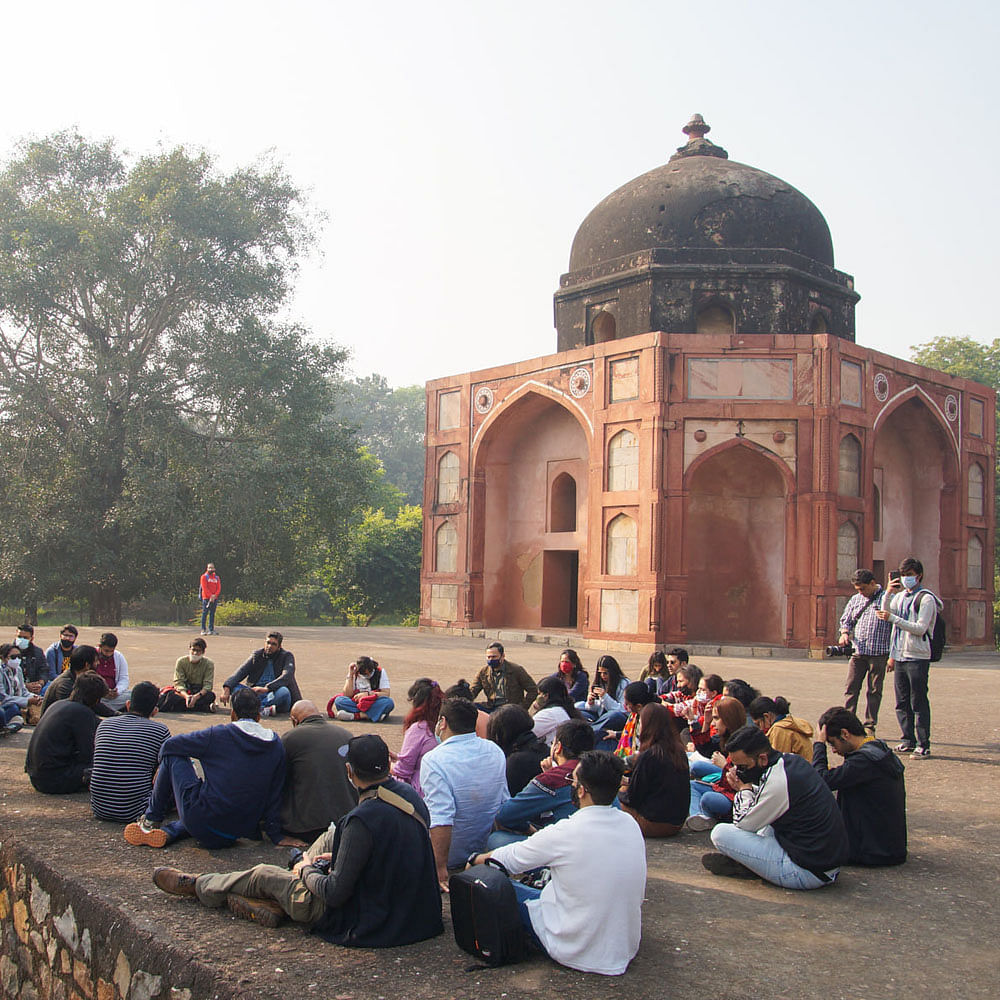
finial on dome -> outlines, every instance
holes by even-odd
[[[704,137],[711,129],[701,114],[694,113],[682,130],[689,137],[686,145],[678,148],[676,153],[669,159],[673,160],[681,157],[698,156],[707,156],[728,159],[728,152]]]

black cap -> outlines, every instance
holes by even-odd
[[[350,763],[356,772],[373,777],[387,775],[389,771],[389,753],[387,745],[380,736],[371,734],[353,737],[347,744],[340,746],[338,753]]]

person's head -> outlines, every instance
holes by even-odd
[[[247,720],[258,720],[260,716],[260,697],[255,691],[246,687],[240,687],[233,694],[231,700],[231,715],[232,721]]]
[[[624,762],[610,752],[598,750],[591,750],[581,754],[578,764],[573,773],[573,799],[581,807],[611,805],[619,791],[625,768]]]
[[[862,723],[855,713],[841,706],[834,706],[823,712],[818,721],[819,730],[825,730],[826,742],[841,757],[857,749],[866,741],[867,735]]]
[[[100,637],[98,644],[99,653],[104,656],[109,656],[113,654],[118,644],[118,638],[116,634],[111,632],[105,632]]]
[[[505,660],[504,645],[498,641],[494,641],[486,647],[486,659],[488,664],[492,667],[497,667]]]
[[[456,683],[444,691],[444,699],[450,699],[457,698],[466,700],[472,702],[474,698],[470,684],[464,679],[459,679]]]
[[[693,664],[685,663],[678,668],[676,675],[678,689],[692,697],[696,694],[698,686],[702,678],[702,672],[700,668]]]
[[[720,749],[726,750],[728,735],[743,727],[747,724],[746,710],[741,702],[732,697],[724,696],[713,705],[713,714],[712,729],[720,739]]]
[[[498,745],[507,757],[526,741],[524,737],[533,733],[534,720],[521,705],[507,704],[490,714],[487,729],[487,738]]]
[[[723,693],[728,696],[736,698],[739,701],[746,707],[761,693],[747,682],[741,679],[736,678],[726,681],[723,687]]]
[[[917,559],[911,556],[903,560],[899,566],[899,570],[901,577],[901,582],[904,588],[911,591],[915,589],[922,580],[924,572],[923,564]]]
[[[588,721],[581,719],[570,719],[557,727],[553,741],[552,750],[553,758],[562,763],[571,760],[579,760],[583,754],[594,749],[596,737],[593,728]]]
[[[0,644],[0,662],[13,662],[20,666],[21,657],[21,650],[15,645],[11,643]]]
[[[666,758],[679,770],[687,770],[688,761],[679,733],[679,722],[671,711],[659,702],[652,702],[642,708],[639,717],[639,752],[652,750]]]
[[[638,713],[642,707],[654,701],[656,697],[645,682],[638,681],[629,683],[624,690],[623,703],[626,710],[631,713]]]
[[[25,649],[33,642],[34,634],[34,628],[30,623],[26,622],[17,627],[15,644],[21,649]]]
[[[440,719],[437,727],[439,736],[443,741],[454,735],[461,735],[475,732],[478,716],[478,710],[472,702],[463,698],[447,698],[442,705],[440,713]]]
[[[264,645],[265,653],[272,655],[282,648],[283,636],[280,632],[272,631],[266,634]]]
[[[366,678],[370,678],[378,666],[378,662],[367,656],[363,655],[358,657],[355,661],[359,675]]]
[[[584,670],[582,663],[576,651],[568,648],[561,651],[558,669],[560,673],[571,677]]]
[[[779,716],[778,708],[774,700],[766,696],[759,696],[752,701],[747,708],[747,714],[753,722],[762,732],[767,733]]]
[[[127,706],[127,711],[140,716],[148,718],[156,713],[159,696],[159,688],[153,682],[143,681],[133,686]]]
[[[408,689],[407,696],[412,707],[404,720],[404,731],[417,722],[424,722],[432,733],[438,721],[444,696],[439,684],[430,678],[424,677],[416,680]]]
[[[108,689],[104,680],[97,673],[90,671],[79,674],[74,683],[70,696],[70,700],[79,702],[90,708],[94,708],[108,693]]]
[[[682,647],[674,647],[666,652],[665,656],[668,672],[672,675],[676,673],[680,666],[689,662],[689,656],[687,650]]]
[[[390,761],[388,748],[381,736],[374,734],[364,734],[353,738],[338,749],[339,755],[345,759],[347,775],[354,785],[360,790],[382,782],[389,777]]]
[[[538,693],[545,698],[545,707],[562,707],[572,718],[579,715],[569,696],[568,690],[562,680],[558,677],[549,675],[538,684]]]
[[[70,623],[66,623],[60,631],[60,643],[65,649],[69,649],[76,642],[78,635],[78,630],[76,626]]]
[[[206,572],[210,574],[215,574],[216,570],[214,563],[209,562],[206,567]]]
[[[618,661],[612,656],[604,653],[597,661],[595,668],[595,676],[594,683],[614,695],[623,679],[623,675]]]
[[[772,748],[765,733],[751,723],[742,727],[731,733],[727,740],[726,751],[730,759],[736,767],[740,780],[746,783],[756,784],[770,763],[779,756]]]
[[[207,645],[203,637],[195,637],[189,644],[189,659],[193,662],[198,662],[204,655],[207,649]]]
[[[709,674],[703,676],[699,681],[697,689],[696,696],[700,702],[707,702],[722,694],[724,683],[720,675],[716,674]]]
[[[297,726],[306,719],[314,716],[323,717],[316,704],[311,701],[306,699],[300,699],[291,706],[290,713],[290,720],[293,727]]]
[[[75,648],[71,654],[69,668],[73,674],[80,674],[95,669],[98,657],[98,652],[95,647],[88,645],[80,645]]]
[[[867,599],[871,598],[878,589],[879,585],[875,578],[871,570],[864,568],[858,568],[852,576],[851,581],[855,591],[859,593]]]
[[[652,676],[663,677],[667,676],[668,672],[666,656],[662,651],[654,651],[649,657],[647,663],[647,668],[648,674]]]

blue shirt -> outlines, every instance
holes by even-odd
[[[448,859],[449,868],[461,864],[474,852],[482,851],[498,810],[509,797],[506,775],[506,759],[502,750],[494,743],[470,733],[453,736],[423,756],[420,768],[420,783],[431,819],[430,827],[452,826],[452,836]]]

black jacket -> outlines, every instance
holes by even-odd
[[[872,740],[845,757],[842,766],[828,769],[826,743],[814,743],[813,767],[831,790],[835,792],[847,831],[850,847],[850,863],[861,865],[895,865],[903,863],[907,856],[904,767],[893,751],[882,740]]]
[[[266,685],[268,691],[273,692],[282,687],[286,687],[290,693],[293,704],[302,697],[295,679],[295,663],[293,654],[286,649],[279,649],[274,655],[276,678]],[[241,683],[245,683],[248,687],[261,686],[258,682],[265,669],[269,657],[263,647],[253,653],[249,659],[244,662],[237,672],[224,682],[224,686],[231,691]]]

